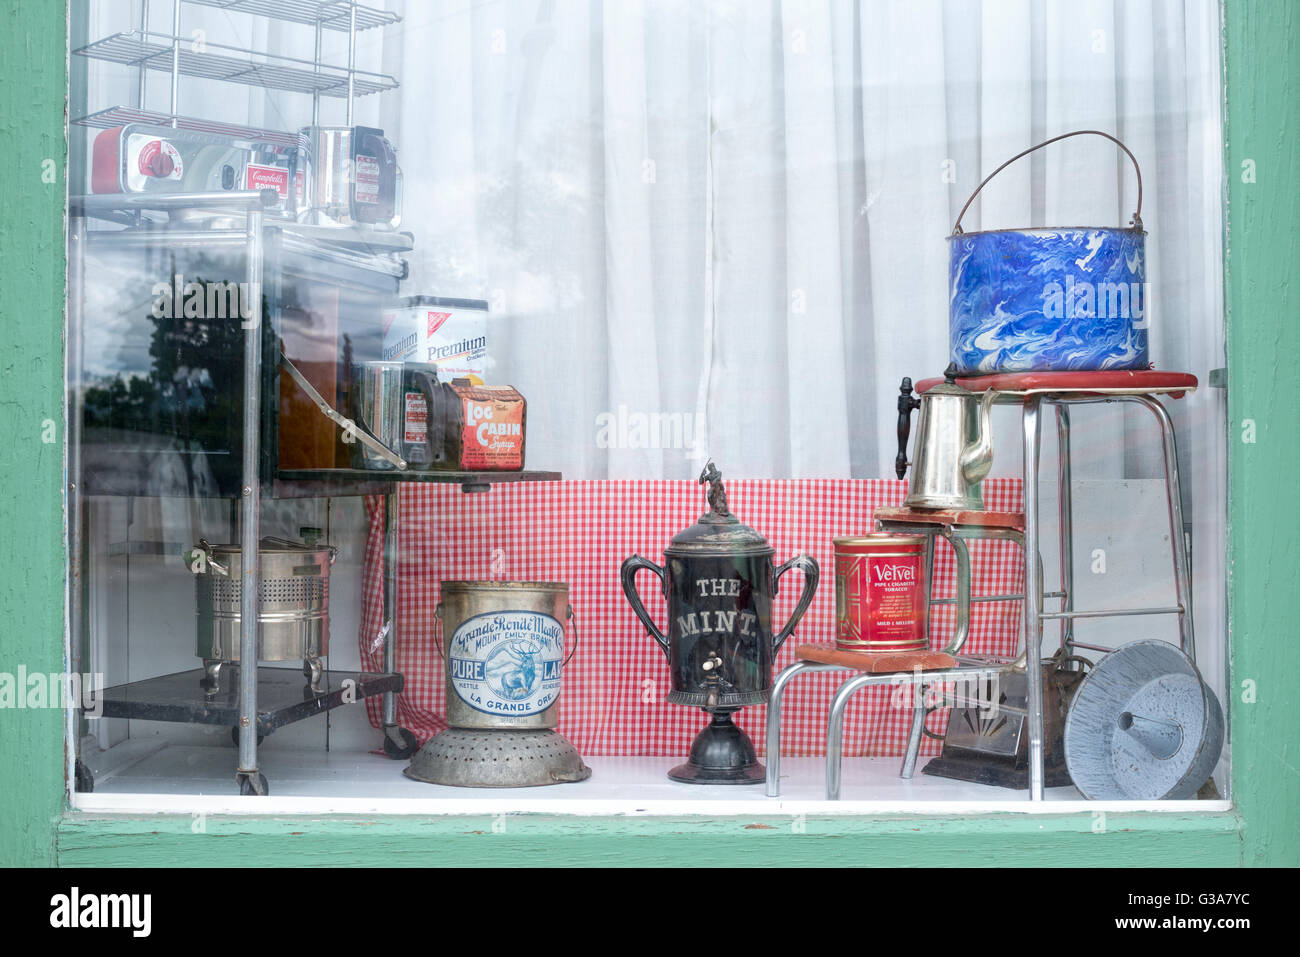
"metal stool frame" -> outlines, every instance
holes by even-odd
[[[991,677],[1017,665],[1041,658],[1044,621],[1056,619],[1061,623],[1061,647],[1070,653],[1079,648],[1107,653],[1111,648],[1075,641],[1073,623],[1078,618],[1177,614],[1181,649],[1195,660],[1194,628],[1190,587],[1190,565],[1183,531],[1182,504],[1175,433],[1169,413],[1152,392],[1005,393],[1004,401],[1022,401],[1024,500],[1024,534],[1004,528],[878,521],[880,529],[926,535],[927,621],[933,604],[957,603],[958,622],[945,651],[955,656],[968,638],[971,601],[1024,600],[1025,648],[1017,663],[999,664],[967,658],[959,660],[955,668],[909,674],[859,674],[837,689],[828,718],[826,760],[826,799],[838,800],[841,780],[843,711],[854,693],[864,686],[905,681],[920,687],[958,677]],[[1074,608],[1073,548],[1069,405],[1133,401],[1153,414],[1160,429],[1177,605],[1147,608],[1082,610]],[[1048,593],[1043,592],[1038,487],[1042,404],[1055,405],[1058,447],[1058,508],[1061,590]],[[1025,568],[1024,594],[971,597],[970,560],[964,541],[971,538],[1014,540],[1021,545]],[[842,667],[798,660],[782,671],[774,682],[768,706],[766,733],[767,796],[779,796],[780,747],[779,736],[781,701],[786,686],[800,674],[818,671],[853,671]],[[1039,668],[1026,667],[1028,702],[1030,801],[1044,801],[1042,678]],[[935,535],[941,535],[954,549],[957,561],[957,596],[950,599],[933,599],[933,556]],[[914,775],[926,710],[916,706],[900,775],[906,779]],[[1062,604],[1059,612],[1044,612],[1043,600],[1058,597]]]
[[[1041,655],[1044,620],[1061,620],[1061,646],[1071,653],[1076,647],[1108,653],[1112,648],[1078,642],[1073,638],[1073,623],[1076,618],[1166,614],[1177,614],[1181,649],[1195,661],[1195,650],[1190,587],[1190,567],[1183,530],[1181,487],[1179,479],[1176,440],[1171,418],[1163,405],[1148,392],[1099,394],[1062,392],[1007,394],[1022,401],[1025,540],[1029,548],[1036,549],[1040,538],[1038,482],[1042,404],[1056,405],[1058,438],[1058,480],[1060,541],[1064,598],[1061,612],[1043,612],[1041,598],[1025,604],[1026,660],[1037,660]],[[1069,404],[1133,402],[1153,413],[1160,427],[1177,605],[1171,606],[1125,609],[1076,610],[1073,603],[1072,504],[1070,495]],[[1044,800],[1042,687],[1038,668],[1028,668],[1030,798],[1035,801]],[[1025,560],[1025,594],[1041,596],[1041,576],[1036,564]]]
[[[982,538],[1017,542],[1023,550],[1024,539],[1020,532],[1009,528],[935,523],[878,523],[881,528],[926,536],[926,620],[928,624],[932,605],[957,604],[957,621],[944,652],[958,659],[956,667],[920,672],[858,673],[837,690],[829,712],[826,737],[826,800],[839,800],[842,771],[843,713],[854,693],[869,685],[908,683],[923,695],[929,686],[961,678],[993,678],[1018,665],[1023,658],[1008,662],[958,656],[969,636],[971,603],[1024,599],[1022,594],[972,596],[968,540]],[[774,681],[769,697],[766,728],[766,792],[768,797],[779,797],[780,753],[779,736],[782,695],[790,682],[800,674],[822,671],[854,671],[850,668],[800,660],[783,669]],[[957,594],[952,598],[933,598],[933,562],[936,536],[945,538],[955,553]],[[908,745],[899,776],[909,780],[914,774],[926,717],[925,707],[914,707]],[[1045,597],[1061,598],[1064,592],[1054,592]]]

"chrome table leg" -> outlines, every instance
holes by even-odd
[[[766,792],[767,797],[778,797],[780,792],[780,719],[783,694],[789,683],[797,676],[809,671],[819,671],[840,670],[832,666],[802,660],[798,660],[781,671],[773,682],[768,701],[765,732]]]
[[[1027,686],[1028,759],[1030,776],[1030,801],[1044,801],[1044,746],[1042,672],[1038,664],[1041,657],[1042,617],[1042,592],[1038,559],[1039,551],[1039,504],[1037,483],[1039,471],[1041,398],[1036,395],[1027,395],[1024,400],[1023,415],[1023,455],[1025,542],[1024,557],[1025,579],[1024,594],[1025,642]]]
[[[826,753],[826,800],[838,800],[840,795],[842,752],[842,738],[843,712],[849,700],[855,692],[879,677],[871,674],[862,674],[850,679],[838,689],[833,699],[828,719]]]

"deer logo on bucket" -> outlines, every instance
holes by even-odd
[[[463,702],[476,710],[487,714],[507,716],[530,716],[540,713],[555,704],[559,694],[564,635],[562,623],[549,616],[535,612],[506,611],[483,614],[467,619],[456,630],[449,644],[447,659],[452,686]]]

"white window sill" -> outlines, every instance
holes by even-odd
[[[587,757],[593,776],[583,783],[519,789],[466,789],[423,784],[401,774],[404,764],[368,752],[309,749],[263,750],[262,771],[270,781],[271,797],[240,797],[234,787],[234,748],[176,745],[145,739],[126,742],[92,759],[96,791],[71,795],[71,806],[80,812],[120,814],[284,814],[486,815],[532,813],[593,816],[677,816],[924,815],[1128,813],[1137,811],[1221,813],[1232,809],[1231,800],[1088,802],[1073,787],[1049,789],[1046,802],[1030,803],[1026,793],[931,777],[919,772],[909,782],[898,777],[899,757],[845,759],[840,802],[824,800],[823,758],[783,758],[781,798],[767,798],[763,786],[701,787],[668,781],[666,771],[681,760],[668,757]]]

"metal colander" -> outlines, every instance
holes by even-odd
[[[407,777],[427,783],[466,787],[527,787],[584,781],[591,776],[591,772],[567,738],[553,730],[492,730],[449,728],[427,742],[403,772]]]

